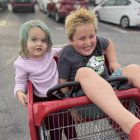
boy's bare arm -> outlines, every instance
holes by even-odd
[[[112,41],[110,40],[109,39],[109,44],[105,51],[105,53],[109,66],[110,73],[111,72],[113,72],[117,69],[121,67],[121,66],[117,61],[115,47]]]
[[[84,120],[82,118],[75,109],[71,109],[70,112],[72,117],[75,122],[75,123],[82,122]],[[63,79],[60,78],[59,81],[60,84],[67,82],[69,80]],[[62,92],[68,92],[69,90],[69,88],[64,88],[63,87]]]
[[[62,84],[68,81],[68,80],[60,78],[59,79],[59,83]],[[69,90],[68,86],[67,88],[63,88],[62,91],[63,92],[68,92]]]

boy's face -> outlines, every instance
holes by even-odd
[[[95,29],[93,25],[94,24],[81,24],[83,25],[79,25],[76,30],[74,35],[73,36],[72,40],[70,40],[71,43],[75,50],[80,54],[84,56],[88,56],[92,53],[95,48],[96,44],[96,34]]]
[[[45,33],[39,28],[38,27],[34,27],[30,29],[28,34],[27,47],[29,53],[29,57],[37,58],[41,58],[46,52],[48,48],[48,44],[47,43],[49,42],[47,42]]]

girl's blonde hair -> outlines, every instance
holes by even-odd
[[[76,10],[71,12],[66,18],[65,23],[65,29],[67,36],[69,40],[72,40],[73,36],[74,35],[76,30],[79,25],[84,24],[93,24],[93,25],[95,29],[96,32],[97,30],[97,19],[95,13],[93,13],[88,10],[84,8],[80,8]]]
[[[51,48],[52,46],[52,42],[50,33],[49,29],[45,23],[39,20],[32,20],[28,21],[23,24],[20,29],[19,36],[20,50],[19,55],[21,55],[23,57],[28,57],[28,51],[27,46],[28,34],[31,28],[35,27],[39,28],[45,33],[48,45],[48,48]]]

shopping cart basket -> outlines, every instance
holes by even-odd
[[[66,140],[66,138],[63,134],[66,128],[70,132],[66,132],[71,135],[71,131],[72,130],[67,128],[74,128],[76,131],[77,136],[76,136],[75,140],[79,139],[80,140],[127,140],[128,136],[112,119],[103,112],[93,103],[91,103],[89,99],[85,96],[74,98],[66,98],[61,100],[57,100],[42,102],[34,102],[33,99],[33,86],[31,82],[29,80],[28,85],[28,120],[30,132],[30,139],[33,140],[51,140],[50,135],[51,132],[56,132],[57,130],[61,130],[62,132],[62,140]],[[115,90],[117,96],[120,100],[123,105],[136,116],[140,119],[140,90],[136,88],[130,88],[132,89],[124,90]],[[71,109],[73,109],[77,111],[80,115],[82,117],[83,121],[79,123],[75,123],[66,125],[65,122],[68,121],[67,114],[69,114]],[[59,126],[59,121],[62,121],[63,118],[63,123],[61,122],[63,125]],[[58,140],[60,136],[56,135],[56,140]],[[57,123],[55,120],[57,117]],[[64,120],[63,116],[65,116]]]

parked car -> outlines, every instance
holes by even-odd
[[[140,0],[106,0],[105,2],[99,5],[92,10],[96,13],[96,14],[99,21],[103,21],[113,23],[119,25],[124,28],[126,28],[132,26],[140,26]]]
[[[0,9],[4,9],[3,10],[8,8],[8,0],[0,0]]]
[[[92,5],[94,7],[100,4],[106,0],[89,0],[90,5]]]
[[[12,0],[11,5],[12,3],[12,6],[13,12],[22,11],[28,11],[35,12],[35,0]]]
[[[98,5],[105,1],[106,0],[95,0],[95,5]]]
[[[61,20],[65,19],[65,18],[71,11],[81,7],[84,7],[88,9],[88,0],[48,0],[47,9],[47,15],[50,17],[54,17],[57,22],[61,21]]]
[[[48,0],[38,0],[37,2],[40,10],[44,12],[47,12],[47,8]]]

